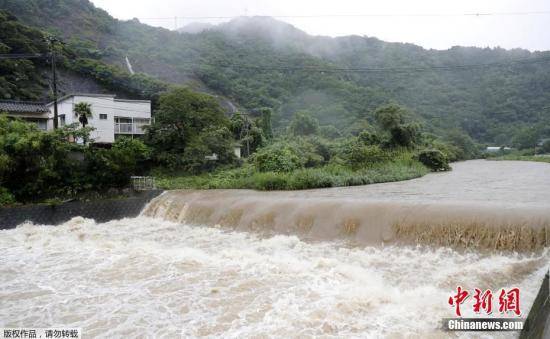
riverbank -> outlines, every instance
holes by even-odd
[[[132,218],[137,217],[145,206],[154,198],[163,192],[159,190],[151,190],[153,191],[134,192],[133,194],[115,198],[107,199],[99,199],[84,201],[80,201],[76,200],[64,202],[57,202],[53,204],[38,204],[18,205],[7,207],[0,206],[0,230],[12,229],[26,222],[35,224],[52,225],[57,225],[66,222],[75,217],[81,217],[93,219],[98,222],[105,222],[125,218]]]
[[[487,160],[500,161],[526,161],[541,162],[550,163],[550,155],[544,155],[534,156],[510,154],[508,155],[504,155],[496,157],[487,158]]]
[[[251,189],[267,191],[274,190],[296,190],[320,188],[367,185],[377,183],[401,181],[421,177],[430,172],[426,167],[419,162],[412,159],[402,159],[395,161],[379,164],[355,171],[345,166],[328,165],[320,168],[309,168],[301,169],[290,172],[256,172],[252,166],[246,166],[237,169],[221,170],[211,173],[193,176],[173,174],[161,174],[157,178],[157,187],[167,190],[182,189]]]

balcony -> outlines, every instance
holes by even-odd
[[[135,123],[115,123],[115,127],[114,132],[116,134],[126,134],[130,135],[135,134],[139,135],[141,134],[145,134],[143,127],[148,125],[149,127],[150,123],[139,123],[133,122]]]

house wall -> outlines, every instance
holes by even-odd
[[[77,95],[67,98],[58,104],[58,111],[59,115],[65,114],[65,124],[79,123],[78,118],[74,113],[74,106],[79,103],[84,102],[91,104],[92,117],[88,117],[89,126],[96,129],[91,133],[91,138],[98,143],[113,143],[115,140],[115,117],[139,118],[144,119],[151,119],[151,101],[119,100],[112,96],[102,95],[94,96]],[[53,103],[47,106],[50,110],[50,116],[53,120]],[[101,120],[100,118],[101,113],[107,115],[107,120]],[[53,121],[50,121],[51,127],[53,129]]]

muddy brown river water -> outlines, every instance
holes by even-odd
[[[92,220],[77,218],[56,227],[26,224],[12,230],[0,231],[0,327],[80,327],[85,337],[121,338],[125,337],[156,338],[203,337],[372,337],[407,338],[484,337],[474,333],[447,333],[440,330],[441,319],[453,316],[454,310],[446,301],[459,284],[468,290],[520,287],[523,317],[529,311],[550,260],[546,240],[539,239],[550,217],[550,165],[541,163],[471,161],[454,164],[454,172],[432,174],[416,180],[358,187],[292,192],[214,191],[207,192],[189,191],[168,192],[149,205],[140,217],[97,224]],[[449,246],[438,245],[429,235],[441,226],[455,232],[476,226],[487,228],[485,234],[465,233],[459,239],[471,241],[463,248],[449,240]],[[509,244],[501,239],[517,229],[532,233],[530,237],[514,236]],[[469,299],[463,306],[463,316],[476,316]],[[516,337],[516,333],[509,332],[495,335],[502,338]],[[475,237],[484,235],[490,240],[475,242]],[[413,242],[400,243],[401,236]]]

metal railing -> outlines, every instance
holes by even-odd
[[[134,176],[132,176],[131,179],[133,189],[137,191],[141,191],[154,190],[156,189],[156,185],[154,177]]]
[[[148,126],[150,124],[144,123],[115,123],[115,134],[143,134],[145,133],[143,129],[144,126]]]

